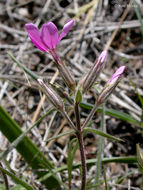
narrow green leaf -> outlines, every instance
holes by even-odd
[[[141,122],[137,120],[132,116],[126,113],[112,109],[110,109],[106,108],[105,111],[105,115],[108,115],[116,118],[127,122],[132,124],[136,124],[135,125],[143,127],[143,122]],[[93,105],[88,103],[81,102],[80,105],[80,107],[90,110],[93,108]],[[100,106],[97,110],[97,112],[101,112],[102,110],[102,109]]]
[[[50,189],[54,188],[55,187],[59,190],[61,189],[59,182],[55,174],[54,177],[52,173],[53,166],[52,164],[44,155],[38,148],[30,139],[29,137],[25,136],[18,144],[16,147],[17,150],[25,160],[32,168],[40,178],[42,176],[44,175],[48,172],[40,171],[40,169],[48,169],[52,176],[45,181],[42,182]],[[7,138],[10,142],[12,142],[18,138],[23,133],[21,129],[18,125],[3,108],[0,105],[0,130]]]
[[[0,171],[4,172],[4,173],[10,177],[11,177],[12,180],[26,188],[26,190],[34,190],[30,185],[23,181],[19,178],[17,177],[12,173],[0,167]]]
[[[35,80],[37,81],[38,77],[39,78],[36,74],[26,67],[20,62],[9,52],[8,53],[8,54],[13,61],[20,67],[30,76]]]
[[[103,135],[102,137],[101,135],[98,140],[98,149],[97,156],[96,171],[96,178],[95,176],[96,180],[96,184],[99,184],[99,180],[101,171],[102,163],[102,156],[103,158],[102,154],[104,143]],[[102,106],[102,109],[101,119],[100,126],[100,131],[103,132],[104,130],[104,123],[105,125],[104,121],[105,107],[104,103]],[[95,189],[98,190],[98,187]]]
[[[123,176],[119,177],[120,178],[116,181],[116,185],[117,184],[123,183],[121,182],[129,176],[136,173],[137,172],[133,171],[131,172],[130,172]]]
[[[71,189],[71,181],[72,175],[71,175],[73,163],[74,157],[78,147],[78,144],[77,139],[74,138],[74,140],[73,138],[69,144],[68,151],[68,152],[67,167],[68,165],[68,175],[69,189]],[[76,143],[74,147],[73,146],[74,141]]]
[[[58,135],[54,137],[49,138],[45,141],[48,142],[52,140],[57,139],[63,136],[74,134],[76,132],[73,130],[69,130],[71,131],[61,133]]]
[[[122,141],[123,141],[123,140],[110,135],[101,131],[90,128],[87,127],[83,130],[85,131],[89,131],[96,134],[101,136],[104,137],[105,137],[111,140]]]
[[[107,182],[106,171],[104,169],[104,180],[105,186],[105,190],[109,190],[108,183]]]
[[[137,158],[135,157],[113,157],[109,158],[103,158],[102,161],[103,164],[110,163],[119,163],[130,164],[137,163]],[[93,164],[94,166],[97,161],[97,159],[89,159],[87,160],[86,161],[87,167],[91,167]],[[67,170],[68,166],[66,165],[63,166],[53,170],[54,173],[61,172]],[[81,166],[81,162],[75,162],[77,163],[73,163],[73,169],[79,168]],[[39,179],[40,182],[47,179],[47,178],[52,175],[50,173],[43,176],[43,177]]]
[[[76,99],[75,97],[76,103],[78,103],[79,104],[82,100],[82,94],[79,88],[76,93]]]
[[[20,185],[17,185],[13,187],[9,190],[27,190],[25,188]]]
[[[12,151],[13,148],[17,148],[16,147],[22,140],[27,134],[28,133],[39,123],[40,123],[42,119],[43,119],[48,115],[55,109],[53,108],[50,110],[44,115],[37,120],[33,125],[20,135],[17,139],[12,142],[8,148],[9,149],[7,149],[1,153],[0,154],[0,160],[4,158],[10,151]]]

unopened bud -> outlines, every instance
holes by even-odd
[[[51,84],[50,82],[50,84],[52,87],[57,93],[60,97],[66,99],[71,105],[73,103],[67,91],[61,86],[57,84]]]
[[[94,83],[98,77],[103,68],[104,64],[103,64],[105,61],[107,56],[107,52],[106,50],[102,52],[99,57],[97,61],[90,70],[87,75],[83,81],[83,86],[82,84],[83,88],[83,92],[85,92],[90,88],[91,88]]]
[[[126,67],[124,66],[120,66],[122,67],[118,68],[111,78],[107,83],[99,96],[98,95],[97,102],[99,104],[101,104],[107,100],[107,99],[111,94],[117,85],[120,81],[122,77]]]
[[[63,64],[57,64],[57,67],[65,83],[71,90],[75,91],[75,82],[69,71],[66,66],[62,63]]]
[[[124,66],[122,66],[118,68],[109,81],[110,85],[117,83],[115,82],[117,81],[122,78],[120,77],[122,76],[124,72],[126,67]]]
[[[49,100],[58,110],[63,111],[63,103],[61,99],[54,90],[49,87],[49,86],[44,83],[42,79],[39,79],[37,80],[41,87],[43,87],[43,89],[44,89],[47,96]]]
[[[80,89],[78,89],[76,93],[75,101],[78,105],[82,100],[82,94]]]
[[[57,51],[52,50],[51,52],[50,50],[50,53],[54,59],[55,62],[60,74],[63,79],[65,83],[71,90],[75,91],[75,82],[71,74],[67,68],[64,64],[65,63],[62,63],[59,57],[56,52]]]

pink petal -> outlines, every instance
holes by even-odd
[[[50,22],[48,24],[44,24],[42,27],[41,35],[42,39],[46,46],[47,46],[51,49],[56,47],[58,43],[58,32],[57,28],[54,23]]]
[[[42,51],[47,51],[48,48],[46,47],[42,41],[40,36],[41,36],[40,32],[37,27],[33,24],[31,23],[29,23],[25,25],[27,31],[30,38],[37,48],[38,48]]]
[[[103,64],[106,59],[107,55],[107,51],[105,49],[104,52],[103,50],[99,56],[98,60],[100,61],[101,59],[101,64]]]
[[[98,67],[98,72],[100,70],[107,57],[107,51],[105,50],[103,51],[102,51],[98,58],[97,62],[94,68]]]
[[[67,22],[64,26],[62,32],[59,37],[58,42],[64,37],[65,37],[73,25],[74,24],[74,20],[71,19],[68,21]]]
[[[117,80],[119,79],[117,78],[120,78],[124,72],[126,67],[124,66],[122,66],[118,68],[109,81],[110,84],[112,84]]]

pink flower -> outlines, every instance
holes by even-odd
[[[111,78],[107,83],[100,94],[97,99],[97,104],[99,105],[106,101],[108,97],[109,97],[116,87],[120,81],[122,77],[122,76],[124,73],[126,67],[124,66],[122,66],[118,68]]]
[[[107,57],[107,51],[105,50],[103,51],[102,51],[98,58],[97,63],[96,63],[95,67],[98,66],[98,71],[99,71],[105,61]]]
[[[65,37],[71,28],[74,22],[74,20],[70,19],[72,20],[67,21],[63,28],[62,32],[61,33],[59,37],[58,34],[58,30],[56,26],[53,22],[48,22],[47,24],[43,24],[42,27],[41,31],[39,31],[37,27],[34,24],[30,23],[26,24],[25,26],[27,31],[30,38],[37,48],[41,49],[40,50],[45,52],[46,51],[50,50],[55,49],[58,44],[63,37]]]
[[[124,72],[126,67],[124,66],[122,66],[118,68],[109,81],[110,86],[112,84],[113,84],[120,79]]]
[[[95,64],[93,66],[89,71],[87,75],[83,81],[82,84],[83,82],[82,86],[83,88],[83,92],[85,92],[92,87],[92,86],[95,82],[98,77],[104,66],[104,64],[103,64],[106,60],[107,55],[107,51],[105,49],[100,55],[97,60]]]

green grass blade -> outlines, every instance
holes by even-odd
[[[69,143],[68,152],[68,157],[67,161],[68,171],[68,175],[69,189],[71,189],[71,183],[72,176],[71,172],[72,174],[73,161],[75,156],[76,150],[77,152],[78,144],[77,139],[71,139],[73,140]],[[76,143],[74,147],[73,148],[73,144],[76,140]]]
[[[99,184],[99,180],[101,171],[102,163],[102,155],[104,140],[102,136],[100,136],[98,142],[98,149],[97,156],[96,171],[96,175],[95,180],[96,178],[96,184]],[[100,131],[103,132],[104,130],[104,118],[105,110],[105,106],[103,103],[102,108],[102,112],[100,126]],[[98,190],[98,187],[95,189]]]
[[[136,173],[134,172],[136,171],[132,171],[128,173],[123,176],[119,177],[117,181],[116,180],[116,184],[118,184],[123,183],[121,182],[129,176]]]
[[[103,132],[99,130],[92,129],[92,128],[87,127],[83,130],[85,131],[89,131],[96,134],[109,139],[111,140],[122,141],[124,140],[117,138],[113,136]]]
[[[106,171],[104,169],[104,180],[105,186],[105,190],[109,190],[108,183],[107,182]]]
[[[1,153],[0,154],[0,160],[4,158],[13,148],[17,148],[16,147],[22,140],[27,134],[28,133],[39,123],[40,123],[42,119],[43,119],[48,115],[55,109],[53,108],[46,113],[46,114],[41,117],[29,128],[24,132],[15,140],[11,143],[7,150],[6,150]]]
[[[76,132],[73,130],[69,130],[71,131],[61,133],[58,135],[54,137],[49,138],[45,141],[48,142],[49,142],[49,141],[57,139],[63,136],[74,134]]]
[[[110,163],[119,163],[130,164],[137,163],[137,158],[135,157],[113,157],[109,158],[103,158],[102,161],[103,164]],[[96,164],[97,160],[98,159],[89,159],[87,160],[86,161],[87,167],[89,167]],[[64,166],[63,166],[53,170],[54,173],[61,172],[67,170],[68,166],[66,165]],[[75,169],[81,167],[81,162],[77,162],[73,164],[73,169]],[[51,174],[47,174],[38,180],[40,181],[40,182],[47,179]]]
[[[108,115],[116,118],[127,122],[132,124],[136,124],[135,125],[143,127],[143,122],[141,122],[137,120],[132,116],[126,113],[112,109],[110,109],[106,108],[105,111],[105,115]],[[90,110],[94,107],[93,106],[92,104],[82,102],[81,104],[80,102],[80,107]],[[102,109],[100,106],[97,110],[97,112],[101,112],[102,110]]]
[[[36,145],[26,136],[25,136],[16,147],[17,150],[22,156],[25,160],[32,168],[37,174],[40,178],[43,175],[45,175],[45,172],[39,171],[37,170],[42,169],[47,169],[52,170],[53,168],[53,166],[49,160],[44,156],[42,152],[40,152]],[[21,129],[18,125],[3,108],[0,105],[0,130],[6,137],[11,143],[19,137],[23,133]],[[52,175],[50,178],[43,182],[47,187],[51,189],[55,187],[57,187],[57,189],[61,189],[59,183],[59,182],[56,177]]]
[[[27,190],[25,188],[20,185],[17,185],[13,187],[9,190]]]
[[[12,173],[6,170],[1,167],[0,166],[0,171],[1,171],[10,177],[11,177],[12,180],[16,182],[16,183],[21,185],[27,189],[25,190],[34,190],[31,186],[17,177]]]
[[[13,61],[20,67],[30,76],[35,80],[37,81],[38,77],[39,78],[36,74],[26,67],[20,62],[9,52],[8,53],[8,54]]]

